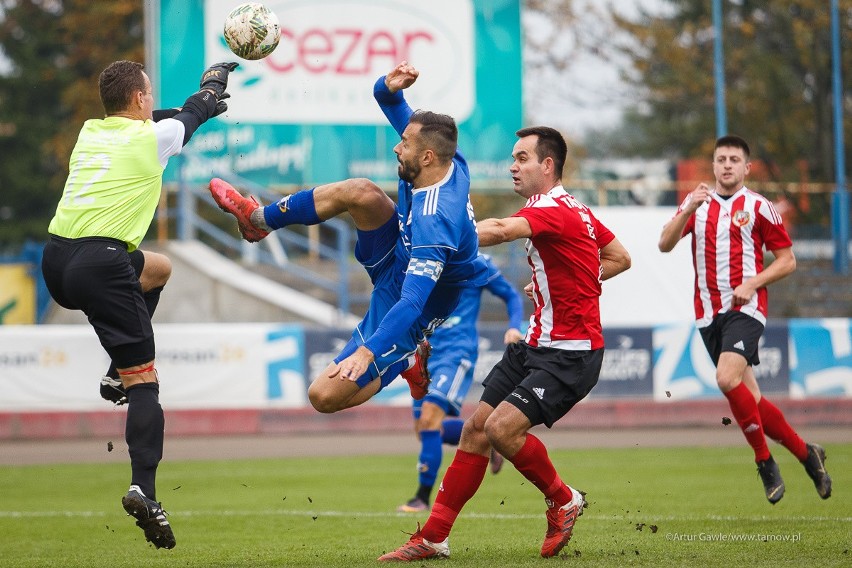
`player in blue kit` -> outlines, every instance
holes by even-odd
[[[428,509],[432,491],[442,460],[442,443],[457,445],[460,438],[463,421],[459,418],[464,399],[473,381],[475,367],[478,357],[479,337],[477,325],[483,290],[487,290],[505,302],[508,316],[508,327],[504,335],[504,344],[517,342],[523,338],[520,329],[523,312],[521,296],[505,278],[488,256],[482,255],[489,268],[489,279],[482,288],[468,288],[463,291],[458,307],[434,332],[430,340],[432,351],[429,363],[429,370],[432,380],[425,399],[413,401],[415,428],[420,440],[421,448],[418,460],[419,486],[414,497],[396,509],[401,512],[418,512]],[[502,464],[502,456],[492,451],[492,472],[496,473]]]
[[[244,197],[222,179],[211,179],[210,191],[220,208],[236,217],[241,234],[248,241],[259,241],[273,230],[292,224],[313,225],[345,212],[351,216],[357,228],[356,256],[370,276],[374,287],[367,312],[343,350],[311,384],[308,395],[313,407],[322,413],[332,413],[364,403],[400,374],[409,382],[415,400],[425,397],[429,381],[424,359],[428,352],[426,338],[454,310],[463,288],[484,286],[489,271],[479,255],[473,208],[469,200],[470,177],[467,163],[457,149],[458,130],[452,117],[427,111],[412,111],[401,92],[415,82],[420,72],[404,61],[375,83],[374,95],[382,110],[402,140],[393,148],[399,163],[398,204],[394,203],[377,185],[366,179],[351,179],[300,191],[262,208],[254,199]]]

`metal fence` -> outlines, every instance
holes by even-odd
[[[166,187],[157,216],[157,228],[158,240],[164,240],[173,236],[181,240],[198,239],[225,256],[251,266],[270,268],[280,273],[278,279],[308,289],[320,295],[345,313],[350,312],[352,303],[365,301],[361,294],[353,293],[352,273],[357,264],[353,256],[354,230],[348,222],[336,218],[325,221],[321,226],[305,227],[288,227],[274,231],[260,243],[250,244],[240,238],[236,231],[233,218],[220,212],[207,187],[188,183],[180,183],[175,187]],[[280,199],[281,195],[229,173],[226,179],[236,187],[255,196],[262,203],[271,203]]]

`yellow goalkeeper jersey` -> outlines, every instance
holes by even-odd
[[[162,176],[168,156],[180,152],[182,133],[173,128],[159,143],[155,123],[149,120],[144,121],[118,117],[108,117],[104,119],[92,119],[85,122],[70,158],[69,174],[54,217],[51,221],[48,229],[51,234],[67,238],[106,237],[124,241],[131,252],[136,249],[149,228],[159,200],[162,186]]]

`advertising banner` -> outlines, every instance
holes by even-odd
[[[160,395],[163,406],[172,409],[309,408],[307,390],[311,380],[322,372],[346,344],[352,332],[344,329],[316,329],[293,325],[256,324],[155,324]],[[91,327],[80,325],[0,325],[0,412],[53,411],[103,411],[111,406],[99,397],[99,380],[110,364]],[[599,383],[592,392],[591,398],[650,398],[671,401],[722,397],[715,380],[715,369],[694,326],[687,323],[649,328],[611,328],[605,331],[607,347]],[[761,364],[754,369],[763,393],[802,398],[852,396],[852,324],[849,319],[797,320],[768,326],[759,349]],[[481,382],[503,355],[503,325],[485,324],[480,327],[480,351],[473,384],[466,401],[475,403],[482,394]],[[371,400],[370,404],[405,406],[412,404],[407,383],[398,378]]]
[[[604,328],[605,349],[603,362],[599,380],[589,396],[594,398],[631,397],[651,397],[653,393],[653,376],[652,359],[653,355],[652,332],[650,328]]]
[[[790,350],[791,397],[798,398],[821,396],[852,396],[852,320],[846,318],[789,320]]]
[[[0,325],[27,324],[35,324],[36,310],[36,295],[35,282],[30,273],[31,265],[19,263],[0,264]]]
[[[228,90],[265,104],[235,104],[225,117],[228,122],[299,124],[359,124],[384,125],[387,121],[378,110],[369,87],[375,79],[401,60],[421,62],[424,82],[410,92],[411,104],[425,105],[453,116],[459,121],[467,121],[472,111],[475,97],[474,20],[472,0],[431,0],[429,4],[381,0],[332,0],[284,1],[266,0],[265,4],[280,20],[281,38],[277,49],[261,62],[245,62],[245,71],[236,71]],[[225,61],[235,58],[222,37],[222,23],[234,5],[233,0],[207,0],[205,4],[204,39],[205,58],[209,61]]]
[[[158,82],[154,85],[156,105],[165,107],[180,106],[187,95],[198,89],[199,76],[206,66],[220,61],[239,60],[240,66],[229,76],[229,111],[204,125],[166,172],[165,181],[208,182],[211,175],[241,177],[264,186],[313,185],[354,177],[368,177],[378,182],[395,182],[397,162],[392,150],[399,140],[372,97],[374,81],[403,60],[409,60],[422,74],[405,96],[411,106],[452,115],[459,125],[459,146],[469,162],[473,180],[508,180],[508,157],[515,140],[514,131],[522,125],[520,1],[495,2],[483,0],[434,0],[427,4],[414,0],[270,0],[264,3],[278,16],[282,34],[277,50],[262,60],[240,60],[229,51],[222,36],[224,20],[236,3],[228,0],[161,0],[156,43]]]
[[[790,344],[787,322],[780,323],[769,321],[759,342],[758,353],[760,364],[752,368],[762,393],[771,394],[780,394],[787,397],[791,392],[791,381],[789,361],[789,350]]]
[[[303,407],[308,403],[303,369],[304,338],[300,327],[257,324],[202,325],[198,324],[155,324],[157,348],[157,369],[161,384],[160,401],[169,409]],[[99,397],[99,380],[110,364],[92,329],[87,326],[0,326],[0,411],[105,410],[111,405]]]
[[[707,352],[699,332],[692,323],[657,326],[653,331],[654,359],[654,384],[653,395],[656,400],[723,397],[717,385],[715,367]],[[786,324],[769,324],[760,341],[758,354],[761,364],[753,368],[758,382],[764,392],[787,394],[790,389],[790,377],[787,362],[788,345]]]

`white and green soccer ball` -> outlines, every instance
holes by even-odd
[[[239,57],[248,60],[257,60],[265,57],[274,51],[280,41],[280,28],[277,16],[263,4],[256,2],[250,2],[241,4],[232,10],[227,17],[224,24],[224,38],[231,51]]]

